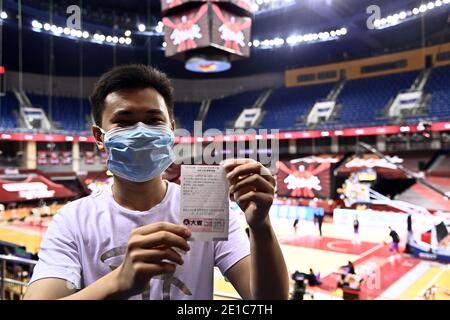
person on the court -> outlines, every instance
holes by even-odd
[[[297,217],[294,221],[293,225],[294,231],[294,233],[296,236],[298,229],[299,218]]]
[[[98,148],[108,154],[107,168],[114,174],[113,186],[102,188],[88,196],[68,204],[56,214],[42,242],[37,264],[24,299],[213,299],[213,272],[216,265],[244,299],[289,299],[289,277],[283,256],[268,214],[273,201],[275,181],[268,169],[253,160],[230,160],[223,163],[230,185],[230,194],[245,214],[249,230],[249,240],[237,219],[238,213],[231,210],[228,241],[202,242],[189,242],[191,232],[180,223],[180,186],[161,179],[161,175],[174,160],[173,150],[175,122],[173,116],[173,89],[167,76],[152,68],[140,65],[130,65],[115,68],[102,76],[95,87],[91,100],[95,124],[92,129]]]
[[[400,250],[399,248],[400,238],[397,232],[389,226],[389,237],[391,237],[392,241],[391,241],[389,249],[393,254],[393,258],[395,259],[400,258]]]
[[[324,219],[324,215],[318,214],[317,215],[317,221],[319,233],[320,237],[322,237],[322,226]]]
[[[354,237],[352,242],[355,244],[360,244],[359,233],[359,225],[360,227],[359,221],[357,216],[355,215],[353,222],[353,229]]]

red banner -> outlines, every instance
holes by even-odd
[[[342,136],[347,137],[358,136],[385,135],[401,133],[414,133],[424,131],[417,125],[409,125],[405,126],[385,126],[373,127],[351,128],[340,130],[308,131],[302,131],[282,132],[275,134],[271,134],[257,135],[253,134],[241,135],[223,135],[211,137],[176,136],[175,143],[217,142],[223,142],[232,141],[230,142],[276,139],[280,140],[301,139],[307,139],[325,137],[337,137]],[[94,136],[72,136],[49,134],[34,134],[12,133],[0,133],[0,140],[21,141],[52,142],[84,142],[95,143]],[[432,124],[430,131],[450,131],[450,122],[438,122]]]

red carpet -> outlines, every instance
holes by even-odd
[[[281,244],[310,248],[347,254],[360,255],[377,246],[377,243],[365,242],[363,241],[359,244],[353,244],[351,240],[332,238],[328,237],[310,236],[291,236],[280,239]]]

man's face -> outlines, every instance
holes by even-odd
[[[155,90],[149,88],[144,89],[130,89],[117,91],[109,94],[105,100],[105,105],[102,117],[102,129],[106,132],[114,128],[120,127],[120,128],[132,126],[139,122],[149,125],[164,125],[174,130],[174,121],[171,120],[163,97]],[[102,135],[100,131],[97,127],[93,127],[93,133],[100,151],[105,151]]]

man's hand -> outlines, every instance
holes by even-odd
[[[150,224],[133,230],[128,241],[128,246],[125,258],[123,262],[115,271],[115,279],[118,292],[118,296],[127,298],[142,293],[148,285],[151,278],[160,274],[170,274],[175,272],[176,266],[184,263],[183,257],[172,248],[177,248],[186,252],[191,249],[186,239],[190,237],[191,233],[186,227],[165,222],[157,222],[159,223]]]
[[[275,185],[275,180],[268,169],[264,167],[261,163],[251,159],[237,159],[235,160],[226,160],[223,164],[224,168],[227,173],[227,178],[230,183],[230,194],[245,213],[247,222],[251,228],[257,227],[264,224],[268,223],[269,219],[269,211],[274,199]]]

